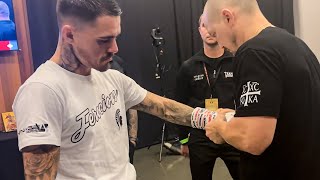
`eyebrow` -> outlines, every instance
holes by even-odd
[[[103,37],[98,37],[98,39],[110,39],[118,37],[116,36],[101,36]]]
[[[99,39],[110,39],[119,37],[121,34],[119,34],[115,36],[113,35],[103,36],[97,38]]]

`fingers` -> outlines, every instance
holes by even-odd
[[[181,153],[184,157],[188,157],[189,155],[189,150],[187,145],[181,145]]]
[[[216,111],[216,112],[221,114],[225,114],[230,112],[234,112],[236,110],[224,108],[221,108]]]

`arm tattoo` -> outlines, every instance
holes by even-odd
[[[65,45],[62,47],[61,60],[61,64],[59,64],[61,67],[71,72],[74,72],[79,68],[81,64],[79,60],[75,54],[74,50],[71,45]]]
[[[137,111],[133,109],[129,109],[128,112],[128,126],[129,140],[133,142],[134,143],[135,143],[137,138],[138,124],[138,116]]]
[[[156,116],[172,123],[178,124],[186,126],[191,126],[191,115],[193,111],[193,108],[169,99],[161,97],[152,93],[148,92],[147,96],[146,97],[143,102],[132,108],[139,110],[140,110],[145,112]]]
[[[58,165],[60,154],[60,147],[58,147],[50,145],[42,145],[40,146],[32,146],[31,148],[23,150],[23,158],[25,175],[25,179],[28,180],[53,180],[56,178]]]

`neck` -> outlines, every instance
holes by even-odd
[[[210,46],[204,43],[204,53],[207,57],[212,58],[217,58],[221,57],[224,53],[224,48],[222,48],[222,47],[218,45]]]
[[[272,26],[273,26],[263,15],[260,11],[259,12],[255,12],[257,13],[253,15],[246,15],[242,16],[239,20],[241,22],[243,22],[242,25],[237,28],[238,29],[239,29],[238,33],[235,33],[236,39],[236,48],[238,49],[242,44],[258,35],[258,34],[266,28]]]
[[[51,58],[50,60],[56,63],[62,67],[63,68],[73,73],[81,75],[86,76],[90,75],[91,71],[91,69],[84,66],[75,55],[70,45],[68,44],[63,45],[63,43],[59,40],[57,48],[54,54]]]

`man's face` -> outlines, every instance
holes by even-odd
[[[116,40],[117,36],[121,33],[120,16],[102,16],[97,18],[95,22],[91,24],[86,24],[73,33],[73,37],[74,41],[71,44],[75,55],[84,66],[88,68],[92,68],[102,72],[110,68],[110,63],[114,54],[118,52],[118,48]]]
[[[232,51],[236,51],[237,47],[236,46],[235,34],[231,24],[230,23],[226,18],[223,12],[223,10],[217,10],[213,8],[208,7],[207,12],[205,15],[207,19],[207,29],[210,34],[216,33],[216,39],[219,45],[225,47],[230,50]]]
[[[204,43],[210,46],[214,46],[218,44],[217,41],[216,37],[216,33],[215,32],[209,33],[207,29],[207,28],[202,20],[200,20],[199,32]]]

